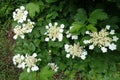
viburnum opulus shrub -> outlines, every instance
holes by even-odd
[[[79,79],[88,80],[110,80],[111,76],[109,76],[109,74],[113,75],[113,74],[108,67],[113,66],[114,62],[108,62],[109,60],[110,59],[105,56],[111,57],[110,54],[119,51],[119,38],[120,34],[115,30],[120,28],[118,26],[117,28],[115,23],[111,23],[108,21],[112,19],[107,15],[108,14],[102,10],[104,9],[97,9],[99,8],[93,9],[91,8],[92,10],[88,12],[84,8],[82,4],[78,6],[79,1],[77,0],[71,0],[69,1],[65,0],[61,1],[57,0],[48,0],[44,1],[40,0],[37,2],[32,2],[18,6],[14,11],[13,14],[13,30],[14,34],[13,39],[15,39],[16,43],[14,47],[14,51],[15,55],[13,58],[13,62],[16,67],[24,69],[23,70],[23,71],[20,75],[19,80],[53,80],[53,75],[56,76],[53,74],[57,74],[60,76],[57,78],[64,80],[74,80],[77,75],[79,76]],[[111,69],[114,70],[116,69]]]

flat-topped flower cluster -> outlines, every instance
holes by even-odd
[[[16,20],[17,24],[13,30],[15,34],[13,37],[13,39],[17,39],[18,37],[22,37],[20,38],[24,39],[25,35],[23,34],[27,33],[31,33],[33,28],[35,27],[32,25],[36,24],[29,19],[27,19],[28,11],[24,9],[26,8],[24,6],[20,6],[20,8],[16,9],[13,13],[13,18],[15,22]]]
[[[66,56],[68,59],[71,55],[73,59],[75,56],[78,57],[79,57],[84,60],[86,58],[87,52],[84,48],[84,47],[79,45],[79,43],[72,45],[65,44],[65,50],[68,54]]]
[[[91,50],[95,48],[95,46],[97,46],[101,49],[103,53],[107,52],[107,46],[111,51],[112,49],[112,51],[117,49],[117,47],[115,43],[115,41],[116,43],[119,38],[118,37],[113,34],[115,34],[115,30],[111,30],[110,32],[108,31],[110,28],[110,26],[108,25],[106,25],[106,28],[101,30],[102,31],[96,32],[91,32],[87,31],[86,33],[91,37],[89,40],[84,40],[84,42],[83,40],[84,44],[89,44],[89,49]]]
[[[39,67],[35,64],[39,61],[41,61],[41,59],[37,59],[36,56],[37,58],[37,54],[35,53],[34,52],[32,56],[31,56],[27,54],[25,56],[18,54],[13,57],[13,62],[15,66],[16,64],[18,68],[23,68],[21,69],[27,68],[27,72],[30,72],[30,70],[35,71],[39,70]]]

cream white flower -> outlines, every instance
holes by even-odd
[[[85,51],[81,54],[80,58],[81,56],[81,59],[85,60],[86,59],[87,51]]]
[[[46,26],[47,32],[45,32],[45,34],[47,37],[46,36],[45,41],[49,41],[50,38],[52,41],[56,41],[54,40],[58,39],[58,41],[62,41],[63,39],[63,34],[62,34],[64,30],[63,31],[64,25],[65,24],[61,24],[59,27],[57,22],[56,21],[53,26],[52,23],[48,23],[50,24]],[[48,40],[48,38],[49,38],[49,39]]]
[[[64,46],[66,53],[67,51],[66,57],[69,58],[71,54],[72,58],[74,58],[76,56],[82,58],[80,59],[85,59],[85,57],[87,54],[86,55],[87,51],[86,52],[84,48],[83,50],[83,47],[78,44],[71,45],[65,44],[65,46]]]
[[[32,56],[26,54],[25,61],[25,65],[27,68],[27,72],[30,72],[30,70],[35,71],[39,70],[39,67],[35,64],[40,60],[36,58],[37,56],[36,52],[35,54],[34,52]]]
[[[111,30],[110,33],[111,35],[115,34],[115,30]]]
[[[25,36],[24,33],[25,33],[24,29],[20,28],[22,27],[18,25],[16,26],[15,27],[13,30],[15,34],[13,37],[13,39],[17,39],[19,35],[23,40]]]
[[[18,54],[14,56],[13,59],[13,63],[15,66],[16,64],[18,68],[23,68],[24,70],[25,66],[25,63],[23,62],[25,58],[23,55]]]
[[[91,42],[88,40],[84,40],[83,43],[85,44],[89,44]]]
[[[71,28],[72,30],[72,25],[69,30],[69,31],[66,32],[66,37],[69,38],[71,37],[72,40],[77,40],[78,39],[78,35],[74,35],[70,33]]]
[[[26,21],[27,16],[28,12],[27,9],[26,11],[24,6],[20,6],[20,8],[16,9],[14,13],[13,11],[13,17],[14,21],[17,21],[19,23],[24,23],[22,22]]]
[[[90,32],[88,31],[86,31],[86,34],[90,34]]]
[[[106,29],[109,30],[110,29],[110,25],[106,25]]]
[[[36,24],[29,19],[26,21],[29,21],[25,24],[23,24],[23,29],[25,32],[26,33],[31,33],[33,28],[35,27],[32,25]]]
[[[89,48],[91,50],[95,49],[94,48],[94,45],[90,45]]]
[[[113,41],[117,42],[119,38],[117,36],[113,36]]]
[[[101,49],[103,53],[107,52],[107,48],[103,47],[101,47]]]
[[[111,30],[110,32],[106,31],[110,29],[110,25],[106,25],[106,29],[102,29],[102,30],[98,32],[94,32],[90,33],[89,31],[89,34],[91,38],[92,39],[86,40],[84,40],[83,43],[86,44],[90,44],[89,47],[89,49],[92,49],[90,50],[94,49],[95,46],[98,46],[101,50],[103,53],[107,52],[107,48],[108,48],[113,51],[114,50],[116,50],[116,45],[113,43],[111,42],[117,42],[119,38],[117,36],[113,36],[114,33],[115,35],[115,30]],[[112,35],[112,39],[111,37]]]
[[[49,65],[53,71],[57,72],[59,68],[57,65],[58,64],[52,63],[48,63],[48,67]]]
[[[109,45],[109,49],[113,51],[114,49],[115,51],[117,46],[113,43]]]

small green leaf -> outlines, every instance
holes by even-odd
[[[51,77],[52,79],[52,77],[55,72],[53,70],[49,69],[49,66],[44,66],[46,67],[41,68],[39,79],[40,80],[50,80]]]
[[[85,10],[83,9],[78,9],[76,15],[74,16],[74,20],[77,21],[82,22],[80,23],[84,23],[87,19],[87,16]]]
[[[25,70],[20,74],[19,79],[20,80],[36,80],[36,72],[31,72],[29,73]]]
[[[96,32],[97,30],[97,28],[90,24],[87,26],[86,25],[87,30],[91,30],[92,32]]]
[[[29,12],[30,17],[34,18],[32,17],[34,17],[36,12],[39,13],[40,9],[39,10],[39,5],[36,3],[31,3],[33,2],[29,3],[26,5],[26,8]]]
[[[69,31],[72,33],[74,33],[79,32],[79,31],[83,26],[84,25],[78,22],[75,22],[71,25],[73,26],[71,30]]]
[[[35,45],[32,43],[30,43],[29,48],[30,51],[33,52],[35,51]]]
[[[56,0],[46,0],[47,3],[52,3],[58,1]]]
[[[97,20],[104,20],[108,18],[107,14],[105,12],[104,13],[102,9],[97,9],[93,11],[90,15],[89,20],[88,18],[89,23],[93,24],[97,24]]]

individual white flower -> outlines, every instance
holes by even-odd
[[[70,54],[66,54],[66,58],[70,58]]]
[[[84,40],[83,43],[85,44],[89,44],[91,42],[88,40]]]
[[[113,41],[117,42],[119,38],[117,36],[113,36]]]
[[[26,32],[21,28],[22,27],[18,25],[16,26],[15,27],[13,30],[15,34],[13,37],[13,39],[17,39],[19,35],[23,40],[25,36],[24,33]]]
[[[69,38],[71,37],[72,40],[77,40],[78,39],[78,35],[74,35],[70,33],[71,28],[72,30],[72,25],[69,30],[69,31],[66,32],[66,37]]]
[[[53,26],[52,23],[48,23],[50,24],[46,26],[47,32],[45,32],[45,35],[48,37],[44,40],[47,41],[49,41],[50,38],[52,41],[56,41],[54,40],[58,39],[58,41],[62,41],[63,39],[63,34],[62,34],[64,30],[63,31],[64,25],[65,24],[61,24],[60,27],[59,27],[57,22],[55,22]],[[48,38],[49,38],[49,39],[48,40]]]
[[[71,39],[75,39],[74,40],[78,39],[78,36],[76,35],[72,35]]]
[[[25,59],[23,55],[18,54],[14,56],[13,59],[13,63],[15,66],[16,64],[18,68],[23,68],[24,70],[25,66],[25,65],[23,61]]]
[[[109,30],[110,29],[110,25],[106,25],[106,29]]]
[[[24,20],[25,22],[27,17],[28,11],[24,9],[26,8],[24,6],[20,6],[20,8],[16,9],[13,13],[13,17],[14,21],[17,21],[19,23],[23,23]]]
[[[91,50],[95,49],[94,48],[94,45],[90,45],[89,48]]]
[[[111,30],[110,33],[111,35],[115,34],[115,30]]]
[[[34,27],[33,25],[36,23],[32,22],[29,18],[27,21],[29,21],[25,24],[23,24],[23,29],[25,32],[26,33],[31,33]]]
[[[66,43],[64,47],[66,52],[69,52],[68,47],[69,49],[69,45],[67,44]]]
[[[81,56],[81,59],[85,60],[86,59],[87,51],[85,51],[81,54],[80,58]]]
[[[88,54],[85,54],[88,52],[84,50],[86,49],[82,49],[84,48],[78,44],[71,45],[65,44],[65,48],[64,46],[66,53],[67,51],[66,57],[69,58],[71,54],[72,58],[76,57],[74,56],[81,57],[81,59],[84,59],[83,56],[84,54],[84,57]]]
[[[101,47],[101,49],[103,53],[107,52],[107,48],[103,47]]]
[[[35,64],[40,60],[42,59],[38,59],[36,58],[37,56],[36,52],[35,54],[34,52],[32,56],[26,54],[25,61],[25,65],[27,68],[27,72],[30,72],[30,70],[35,71],[39,70],[39,67]]]
[[[115,51],[117,46],[113,43],[109,45],[109,49],[113,51],[114,49]]]
[[[90,32],[88,31],[86,31],[86,34],[90,34]]]
[[[59,68],[57,65],[58,64],[52,63],[48,63],[48,67],[49,65],[53,71],[57,72]]]

